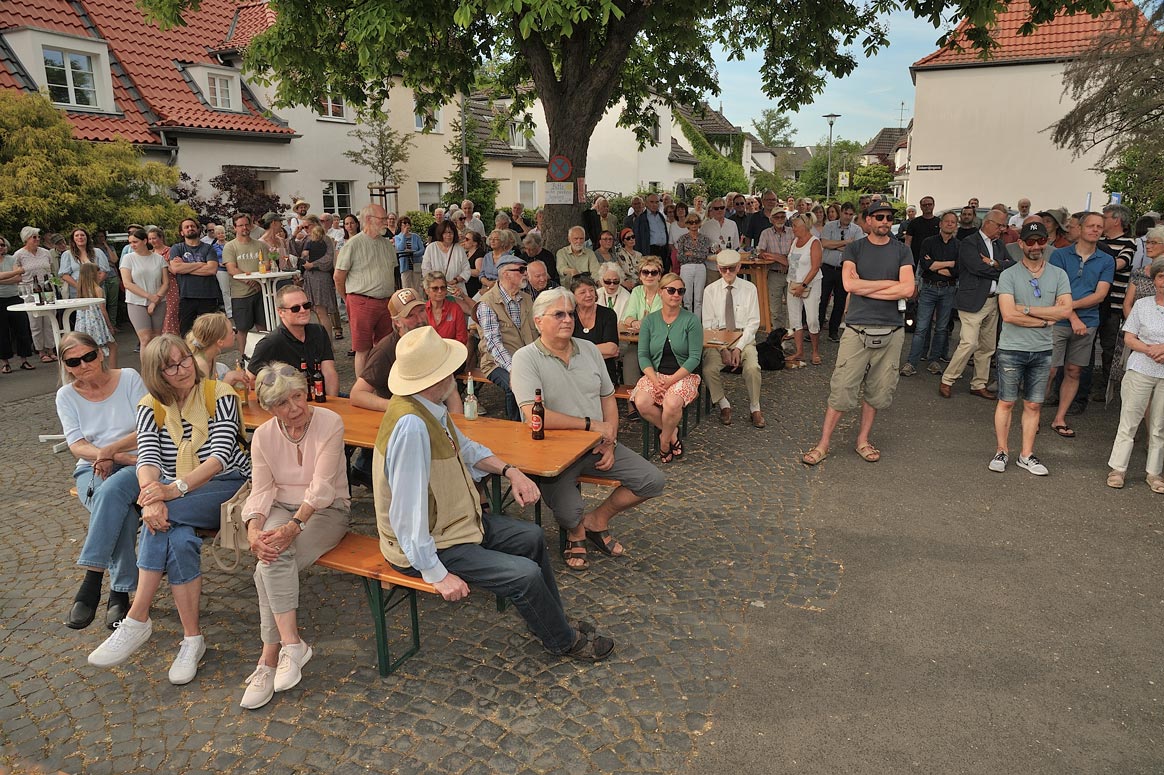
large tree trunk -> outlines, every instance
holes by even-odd
[[[549,153],[551,160],[559,155],[568,159],[572,167],[572,172],[564,182],[572,183],[574,192],[574,203],[567,205],[548,205],[544,208],[545,214],[543,239],[548,250],[555,252],[568,243],[568,231],[571,227],[583,224],[582,214],[588,205],[579,201],[578,179],[585,179],[589,142],[594,129],[602,116],[581,116],[564,100],[548,98],[543,99],[550,141]],[[547,182],[558,182],[551,179],[547,169]]]

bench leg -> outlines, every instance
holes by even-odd
[[[503,498],[501,477],[498,475],[491,475],[491,491],[492,495],[491,502],[491,509],[494,514],[499,514],[503,513]]]
[[[382,677],[390,676],[401,664],[420,651],[419,620],[416,593],[415,589],[392,586],[387,597],[383,593],[383,588],[379,580],[365,578],[363,580],[373,617],[377,646],[377,659],[379,672]],[[391,656],[387,632],[387,615],[406,599],[409,605],[411,624],[411,647],[393,662]]]

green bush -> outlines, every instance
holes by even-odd
[[[412,232],[419,234],[423,237],[426,235],[429,228],[435,221],[433,215],[427,211],[417,210],[412,210],[405,213],[409,218],[412,224]]]

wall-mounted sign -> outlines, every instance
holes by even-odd
[[[943,165],[939,164],[920,164],[914,166],[913,169],[917,171],[939,171],[943,170]]]

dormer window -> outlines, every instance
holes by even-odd
[[[52,48],[43,47],[43,54],[46,82],[52,101],[59,105],[95,108],[99,105],[96,86],[93,57],[85,54]]]
[[[515,122],[511,122],[508,126],[509,142],[509,146],[514,149],[525,150],[528,146],[527,138],[524,132],[518,126]]]
[[[231,84],[229,78],[212,74],[208,76],[208,86],[207,97],[211,107],[226,110],[233,110],[231,95]]]

